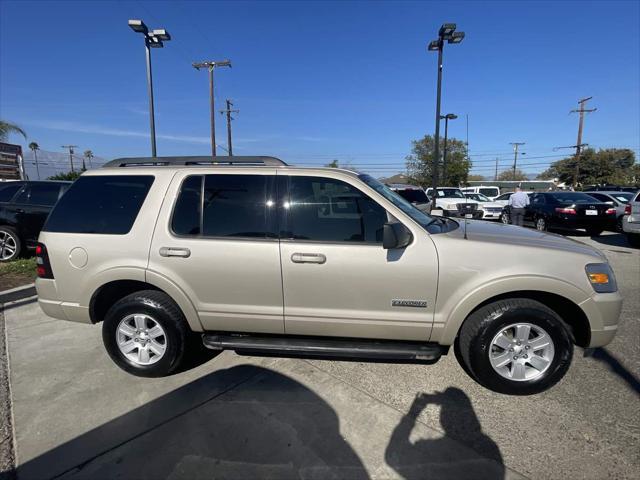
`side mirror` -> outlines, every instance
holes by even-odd
[[[392,223],[385,223],[383,227],[383,249],[397,249],[404,248],[412,242],[413,236],[409,229],[399,222]]]

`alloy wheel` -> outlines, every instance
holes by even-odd
[[[490,362],[494,370],[504,378],[514,381],[524,381],[535,380],[544,374],[552,363],[555,353],[553,341],[548,333],[539,326],[529,323],[516,323],[503,328],[493,339],[490,346],[489,355]]]
[[[0,231],[0,260],[7,260],[11,259],[15,255],[17,248],[17,241],[15,237],[10,233],[5,231]]]
[[[122,354],[132,362],[138,365],[151,365],[159,361],[165,353],[167,348],[167,336],[161,325],[153,318],[145,314],[140,313],[126,316],[120,322],[116,331],[116,339],[118,347]]]
[[[536,221],[536,229],[539,231],[546,231],[546,220],[545,222],[544,218],[538,218]]]

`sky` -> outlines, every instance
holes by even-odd
[[[207,72],[193,69],[193,61],[231,59],[234,68],[216,70],[216,111],[228,97],[239,111],[233,125],[235,155],[274,155],[292,164],[321,165],[335,159],[380,177],[402,171],[413,140],[434,132],[437,67],[437,54],[425,50],[443,22],[453,22],[467,35],[461,44],[444,46],[442,113],[456,113],[459,118],[449,124],[449,136],[465,140],[467,132],[474,173],[493,177],[496,157],[501,171],[513,165],[512,142],[525,142],[519,163],[526,172],[538,172],[573,150],[556,150],[576,143],[578,116],[570,113],[580,98],[594,96],[587,106],[598,110],[586,117],[583,141],[597,148],[622,147],[640,150],[640,1],[437,2],[330,2],[84,1],[28,1],[0,0],[0,118],[21,125],[28,133],[28,141],[12,136],[13,142],[36,141],[43,150],[62,152],[61,145],[73,144],[106,159],[150,154],[148,107],[143,38],[128,28],[127,19],[140,18],[151,28],[166,28],[173,37],[163,48],[152,50],[158,155],[205,155],[210,152]],[[222,115],[216,113],[217,143],[226,148],[226,126]]]

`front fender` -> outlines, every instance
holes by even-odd
[[[436,342],[445,345],[453,344],[463,322],[475,308],[486,301],[499,296],[520,291],[537,291],[543,293],[549,293],[561,296],[571,301],[578,306],[590,298],[590,294],[573,284],[556,278],[538,275],[520,276],[503,277],[479,286],[467,292],[457,292],[451,298],[447,298],[436,312],[430,341]]]

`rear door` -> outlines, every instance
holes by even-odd
[[[284,295],[285,329],[287,334],[418,340],[428,340],[431,331],[437,290],[437,257],[434,245],[426,232],[416,230],[413,243],[403,250],[385,250],[382,246],[383,225],[392,218],[382,206],[357,187],[358,181],[309,175],[304,172],[278,172],[278,189],[285,192],[278,202],[281,206],[281,252]]]
[[[255,169],[223,169],[198,171],[186,170],[178,172],[174,178],[167,194],[154,235],[149,256],[149,270],[166,278],[187,294],[196,309],[205,330],[214,331],[284,333],[283,304],[280,256],[276,227],[275,208],[275,169],[260,167]]]
[[[53,206],[57,201],[60,195],[61,189],[61,184],[52,182],[37,182],[33,183],[27,183],[7,208],[14,216],[18,232],[21,237],[26,240],[28,246],[32,247],[35,242]]]

